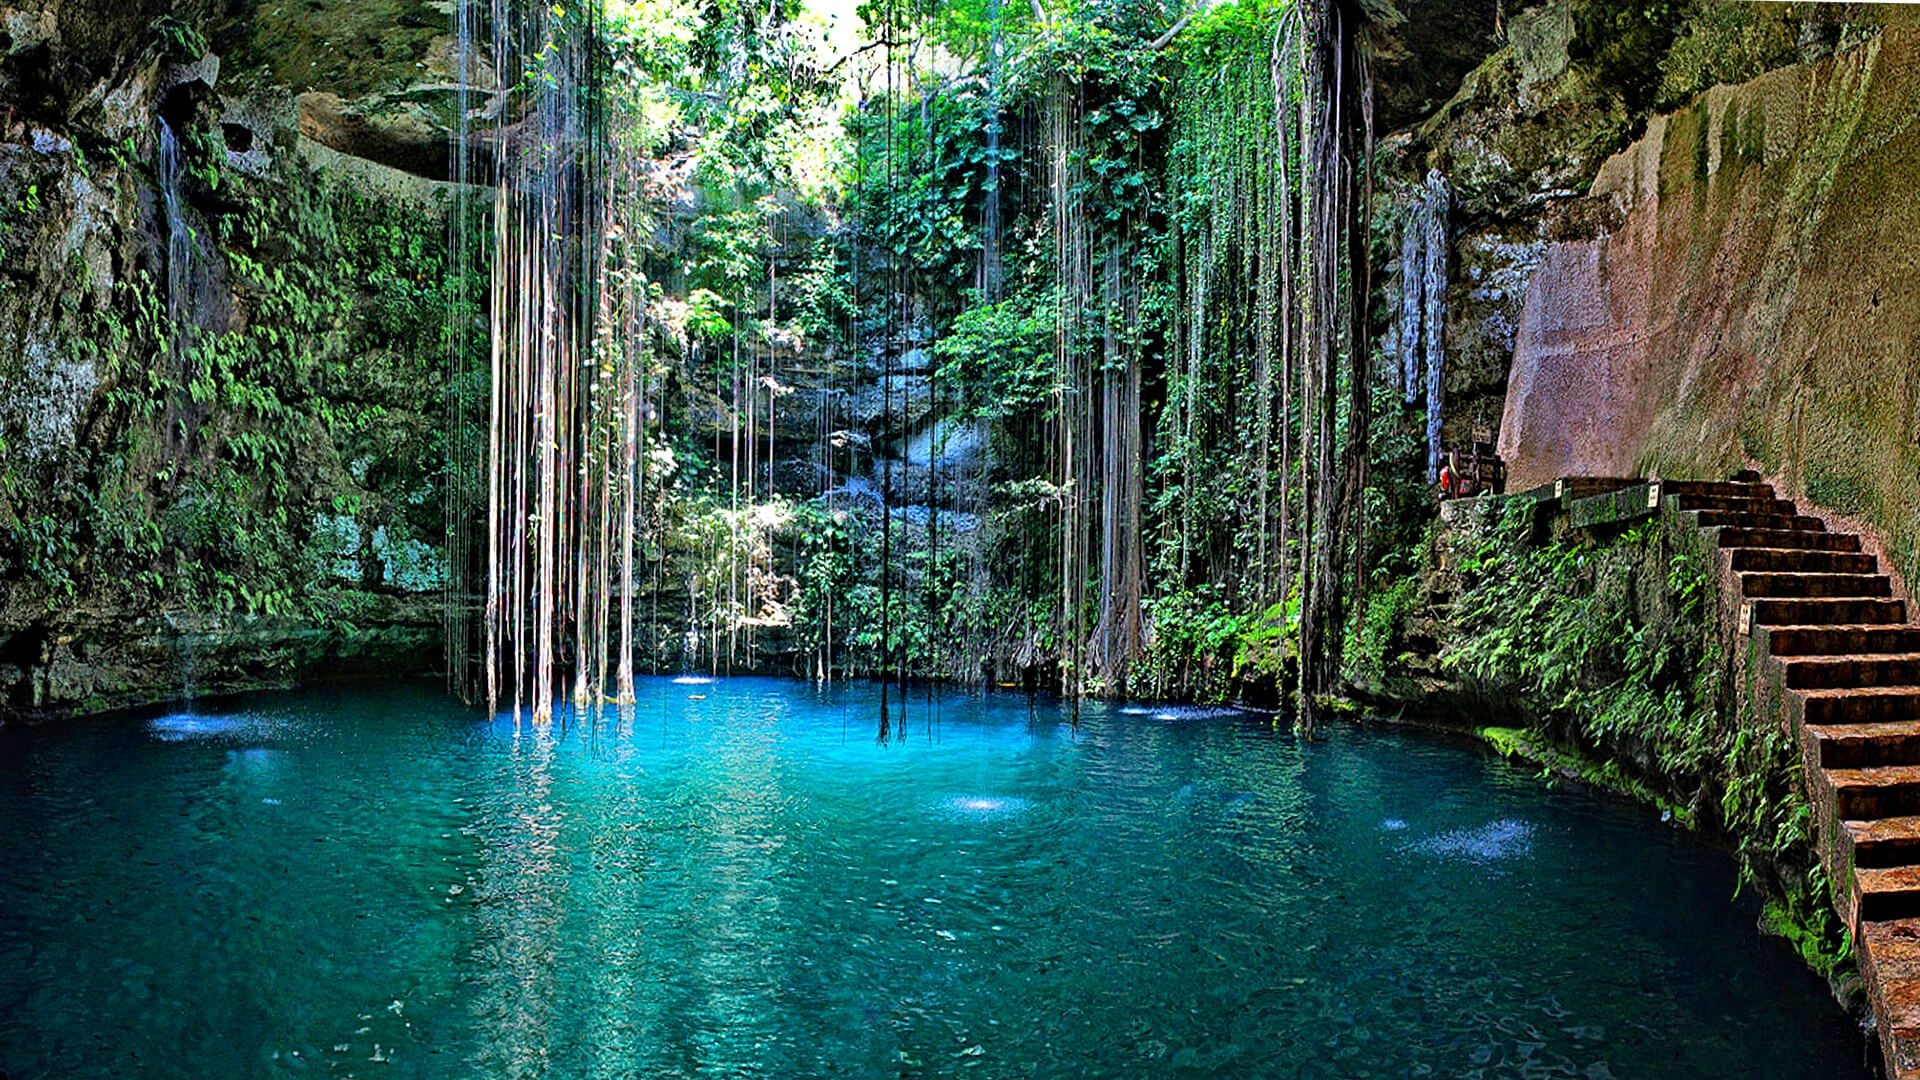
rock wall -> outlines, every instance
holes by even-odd
[[[431,144],[444,173],[444,130],[433,126],[447,96],[443,14],[425,2],[287,5],[43,0],[0,8],[0,719],[130,705],[338,673],[343,656],[365,671],[431,670],[437,662],[447,297],[446,192],[420,148]],[[332,126],[312,119],[314,94],[325,93]],[[336,151],[398,148],[377,162]]]
[[[1383,139],[1389,223],[1405,198],[1391,193],[1417,185],[1430,169],[1440,170],[1456,191],[1447,311],[1444,439],[1448,446],[1497,435],[1502,426],[1507,384],[1530,284],[1545,260],[1571,258],[1555,244],[1589,241],[1620,228],[1620,208],[1592,192],[1603,163],[1646,134],[1660,113],[1686,108],[1701,92],[1794,65],[1809,65],[1875,37],[1883,26],[1913,22],[1908,11],[1883,5],[1707,2],[1675,4],[1550,0],[1507,14],[1487,48],[1487,55],[1447,100],[1424,119]]]
[[[1793,495],[1876,528],[1901,575],[1914,581],[1920,536],[1920,246],[1920,25],[1911,17],[1822,62],[1784,67],[1738,85],[1716,87],[1649,123],[1643,135],[1600,167],[1590,196],[1607,228],[1547,244],[1525,290],[1499,440],[1515,488],[1570,474],[1718,475],[1751,463]]]

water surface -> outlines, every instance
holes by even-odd
[[[1862,1036],[1782,944],[1759,937],[1726,857],[1633,807],[1559,790],[1463,744],[1343,726],[1307,747],[1255,717],[1182,709],[1083,707],[1076,727],[1058,706],[1013,697],[914,699],[899,740],[875,743],[876,690],[747,679],[644,682],[637,709],[546,737],[457,709],[428,686],[285,694],[192,713],[0,731],[0,1073],[9,1077],[922,1075],[1864,1077]]]

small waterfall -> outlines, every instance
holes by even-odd
[[[979,285],[983,302],[993,304],[998,298],[1002,274],[1000,251],[1000,183],[1001,125],[999,84],[1002,52],[1000,0],[992,0],[990,5],[991,37],[989,52],[987,120],[986,133],[988,174],[983,212],[983,250]]]
[[[1444,368],[1444,331],[1449,263],[1451,188],[1443,175],[1434,168],[1410,202],[1403,238],[1400,273],[1399,350],[1401,384],[1407,406],[1419,401],[1421,364],[1425,365],[1426,425],[1429,482],[1438,479]]]
[[[160,192],[169,230],[167,266],[167,311],[175,332],[175,346],[180,345],[181,331],[188,324],[188,304],[192,242],[192,232],[185,219],[179,188],[181,162],[176,136],[165,118],[159,119]]]
[[[1422,334],[1427,372],[1427,432],[1430,481],[1437,480],[1440,460],[1441,412],[1443,403],[1444,341],[1449,245],[1450,187],[1442,174],[1435,168],[1426,177],[1424,198],[1426,231],[1423,293],[1425,302]]]
[[[1423,288],[1424,270],[1423,246],[1426,232],[1419,218],[1420,203],[1417,198],[1412,207],[1404,231],[1401,258],[1401,288],[1397,347],[1400,357],[1399,374],[1405,405],[1412,406],[1419,400],[1421,351],[1420,346],[1420,331],[1425,305]]]
[[[159,117],[159,172],[160,194],[168,229],[165,301],[169,324],[168,348],[177,363],[189,341],[192,232],[186,221],[180,194],[181,161],[178,142],[174,132],[164,117]],[[186,711],[191,712],[198,694],[198,625],[170,619],[181,697]]]
[[[200,693],[202,659],[201,652],[213,620],[211,616],[198,616],[186,609],[163,612],[156,622],[156,633],[163,636],[165,647],[171,652],[177,689],[176,699],[185,713],[192,713]]]
[[[181,684],[181,696],[185,709],[191,713],[198,695],[198,672],[199,666],[198,645],[193,633],[181,635],[176,641],[176,652]]]

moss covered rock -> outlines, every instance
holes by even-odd
[[[1616,475],[1642,470],[1709,476],[1751,462],[1790,494],[1860,520],[1882,538],[1895,566],[1909,581],[1920,568],[1920,483],[1919,308],[1906,300],[1920,292],[1911,239],[1920,228],[1920,126],[1920,26],[1893,26],[1823,61],[1776,70],[1739,86],[1716,87],[1650,124],[1645,135],[1602,167],[1592,193],[1621,216],[1617,230],[1551,246],[1529,284],[1502,427],[1502,446],[1519,485],[1573,473]]]

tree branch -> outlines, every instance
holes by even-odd
[[[1182,16],[1162,34],[1149,45],[1149,51],[1158,52],[1167,47],[1188,24],[1191,18],[1191,11],[1182,15]]]
[[[1163,33],[1149,45],[1149,51],[1158,52],[1170,45],[1191,21],[1194,16],[1204,12],[1210,5],[1209,0],[1196,0],[1193,6],[1185,12]]]
[[[855,49],[846,55],[841,57],[820,73],[822,77],[830,77],[838,72],[842,67],[855,58],[876,48],[892,46],[898,44],[889,38],[881,38]]]

